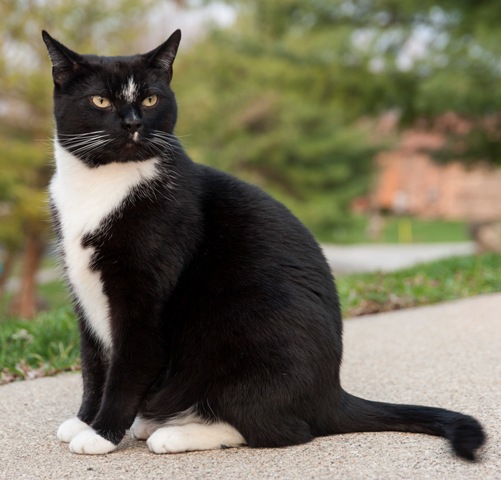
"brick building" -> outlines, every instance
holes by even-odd
[[[439,134],[431,132],[409,131],[403,134],[399,147],[395,150],[381,153],[377,159],[379,170],[378,177],[371,201],[373,207],[395,213],[408,214],[423,218],[435,218],[465,220],[473,222],[489,221],[501,218],[501,168],[496,169],[485,166],[466,167],[457,162],[440,165],[432,161],[431,156],[425,151],[440,148],[444,138]]]

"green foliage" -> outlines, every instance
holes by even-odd
[[[340,240],[337,233],[350,228],[353,222],[349,215],[349,206],[352,199],[367,192],[370,187],[374,153],[388,145],[390,141],[370,136],[370,122],[361,122],[360,118],[373,118],[387,111],[398,112],[402,126],[425,120],[431,126],[437,117],[451,110],[456,111],[468,125],[459,142],[454,130],[444,130],[451,138],[439,158],[462,157],[467,161],[486,159],[494,163],[501,163],[501,137],[497,134],[501,121],[495,114],[501,105],[500,59],[501,35],[491,17],[500,11],[499,2],[484,2],[363,0],[231,0],[238,14],[234,27],[216,29],[177,60],[174,84],[180,106],[179,132],[187,137],[184,142],[195,159],[232,172],[263,187],[285,203],[319,236],[328,241]]]
[[[264,0],[234,0],[229,2],[241,12],[238,30],[233,33],[233,40],[237,45],[242,35],[254,37],[256,43],[274,44],[276,52],[283,51],[300,66],[325,65],[330,94],[336,96],[344,112],[355,118],[362,115],[375,115],[390,110],[398,111],[404,125],[426,120],[433,126],[436,117],[451,111],[456,112],[468,126],[468,131],[444,130],[450,137],[441,158],[461,158],[466,162],[486,160],[494,164],[501,164],[501,137],[497,134],[501,125],[499,114],[501,103],[501,34],[496,21],[501,14],[501,5],[497,0],[465,1],[408,0],[399,2],[392,0],[282,0],[271,2]],[[308,69],[310,90],[325,79],[315,71]]]
[[[0,384],[19,378],[34,378],[38,376],[51,375],[64,371],[77,369],[79,365],[79,337],[74,316],[67,307],[53,312],[41,314],[33,321],[9,320],[0,323]]]
[[[52,134],[52,88],[51,67],[46,48],[41,39],[41,30],[46,29],[66,43],[84,52],[106,50],[107,54],[124,53],[133,46],[139,31],[143,29],[141,18],[145,10],[159,2],[155,0],[119,0],[94,2],[90,0],[55,0],[50,2],[5,1],[0,3],[0,16],[2,23],[0,34],[0,142],[2,146],[0,161],[0,254],[3,246],[12,249],[20,248],[27,234],[37,236],[42,243],[46,240],[48,215],[46,203],[46,189],[51,171],[51,151],[50,138]]]
[[[373,167],[372,159],[380,144],[370,140],[367,127],[356,123],[361,110],[357,103],[358,87],[351,93],[352,101],[349,108],[345,108],[342,91],[350,74],[337,59],[347,38],[347,32],[323,28],[307,35],[295,30],[296,22],[286,27],[268,28],[266,18],[280,19],[273,2],[258,2],[266,19],[255,20],[243,13],[234,29],[215,31],[206,39],[179,58],[173,84],[180,104],[179,133],[188,135],[185,141],[186,147],[195,160],[226,170],[261,186],[290,207],[317,235],[328,230],[335,232],[336,223],[346,223],[351,200],[368,191]],[[333,233],[328,240],[336,239]]]
[[[391,273],[374,273],[349,275],[341,277],[337,281],[344,313],[347,317],[416,306],[458,299],[480,294],[501,292],[501,254],[486,254],[485,255],[457,257],[430,263]]]

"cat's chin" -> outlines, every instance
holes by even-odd
[[[154,155],[150,152],[146,151],[141,144],[136,143],[132,141],[126,141],[119,147],[114,150],[114,151],[96,158],[93,163],[97,166],[112,163],[118,163],[139,162],[151,159]]]

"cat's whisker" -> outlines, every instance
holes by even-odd
[[[67,141],[65,140],[60,142],[61,146],[73,147],[77,147],[83,145],[91,144],[96,142],[99,141],[107,141],[109,137],[94,137],[84,140],[73,140]]]
[[[170,153],[174,154],[181,148],[175,136],[168,137],[164,132],[154,131],[152,134],[151,143],[167,149]]]
[[[97,140],[91,143],[87,143],[75,149],[73,149],[72,153],[79,155],[86,154],[88,154],[100,147],[110,142],[112,140],[105,139],[101,139],[103,140]]]
[[[71,134],[57,133],[56,132],[55,136],[60,137],[83,137],[90,136],[98,134],[103,134],[106,132],[103,130],[98,130],[96,131],[88,132]]]
[[[62,146],[71,150],[75,154],[81,155],[90,153],[93,150],[104,145],[110,141],[109,135],[101,131],[97,132],[92,132],[92,135],[73,135],[66,138],[61,138],[60,142]]]
[[[146,145],[146,149],[152,153],[153,155],[157,155],[162,156],[163,152],[164,154],[164,149],[152,142],[151,142]]]
[[[161,153],[165,151],[166,150],[171,154],[175,154],[178,147],[163,139],[155,138],[154,138],[150,140],[149,145],[150,145],[156,149]]]
[[[93,139],[101,138],[105,138],[109,137],[109,135],[104,133],[102,134],[95,134],[95,135],[82,138],[77,136],[73,136],[68,138],[63,138],[62,141],[66,142],[64,143],[77,142],[85,142],[90,141]]]
[[[96,141],[91,144],[73,145],[67,147],[72,151],[75,152],[86,150],[89,149],[93,149],[103,145],[107,142],[105,141]]]

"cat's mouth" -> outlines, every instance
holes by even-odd
[[[136,132],[128,134],[126,139],[124,143],[124,148],[129,149],[137,148],[141,145],[141,141],[142,139],[139,133],[140,132]]]
[[[131,145],[138,144],[140,141],[140,135],[138,131],[137,131],[133,133],[129,133],[127,136],[126,145]]]

